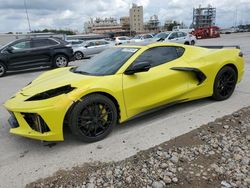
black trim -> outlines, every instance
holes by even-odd
[[[240,49],[240,46],[238,45],[222,45],[220,46],[198,46],[200,47],[214,49],[230,48],[233,48]]]
[[[169,69],[172,69],[170,70],[183,71],[191,72],[195,73],[196,77],[197,78],[199,82],[198,85],[202,84],[206,79],[207,78],[205,74],[200,70],[196,68],[188,67],[173,67]]]
[[[127,120],[126,119],[126,123],[128,121],[130,121],[137,118],[150,114],[152,114],[158,111],[172,106],[185,102],[189,100],[188,98],[184,99],[178,100],[168,103],[164,104],[160,106],[153,108],[150,109],[139,113],[131,117]]]

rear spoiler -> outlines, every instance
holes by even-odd
[[[229,48],[233,48],[240,49],[240,46],[238,45],[227,45],[223,46],[198,46],[200,47],[212,49],[216,49]]]

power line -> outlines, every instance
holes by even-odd
[[[28,12],[26,2],[26,0],[24,0],[24,4],[26,13],[26,16],[28,24],[29,30],[31,33],[31,29],[30,22]]]

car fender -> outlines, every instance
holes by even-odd
[[[96,93],[101,93],[109,95],[113,97],[116,101],[119,107],[120,114],[120,118],[119,122],[122,122],[126,120],[127,118],[126,108],[124,102],[123,94],[120,92],[116,92],[116,93],[108,89],[99,87],[101,88],[89,88],[77,89],[77,91],[69,94],[69,98],[75,103],[79,101],[82,101],[82,97],[83,98],[88,95],[90,95]],[[69,109],[74,104],[72,104],[67,108]]]

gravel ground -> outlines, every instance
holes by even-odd
[[[250,107],[239,110],[231,115],[220,118],[193,131],[145,151],[141,151],[135,155],[129,158],[119,162],[101,163],[100,162],[85,164],[82,166],[75,167],[70,170],[61,170],[57,172],[51,177],[40,179],[26,186],[27,188],[40,187],[79,187],[83,188],[106,187],[143,187],[147,188],[180,187],[204,187],[222,187],[226,188],[233,187],[250,187]],[[97,149],[103,149],[101,145]]]

